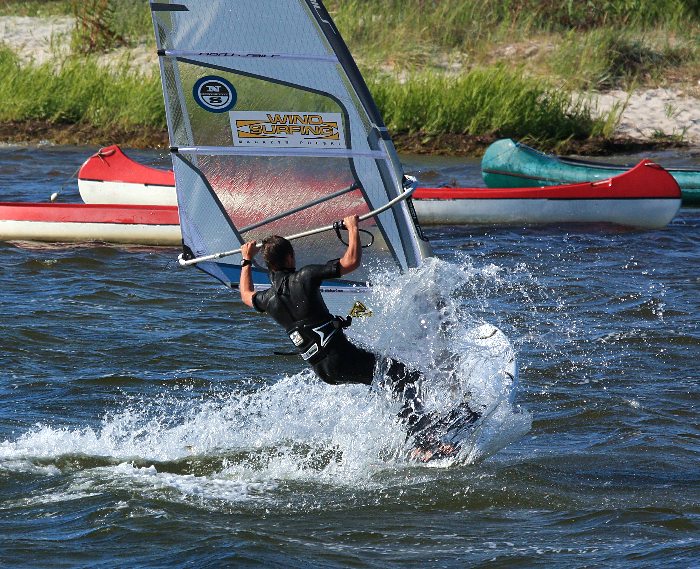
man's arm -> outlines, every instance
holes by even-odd
[[[243,302],[248,306],[253,308],[253,297],[255,293],[252,275],[252,263],[248,263],[241,267],[241,273],[239,287],[240,295]],[[244,244],[241,248],[241,252],[242,260],[252,260],[259,250],[256,241],[252,241]]]
[[[343,222],[348,232],[348,246],[346,252],[340,260],[340,274],[345,275],[357,269],[361,263],[362,250],[359,236],[358,221],[358,215],[352,215],[344,218]]]

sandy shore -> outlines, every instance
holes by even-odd
[[[616,132],[620,136],[646,140],[652,139],[660,134],[679,137],[693,144],[700,144],[700,99],[686,96],[680,89],[660,88],[642,91],[636,91],[630,94],[623,91],[614,91],[593,96],[599,111],[607,111],[615,105],[624,105],[625,108]]]
[[[38,18],[26,17],[9,17],[0,17],[0,40],[9,46],[20,58],[22,62],[40,64],[53,62],[58,65],[70,51],[70,35],[74,25],[74,19],[70,17]],[[157,70],[158,60],[156,53],[150,46],[143,45],[133,48],[118,48],[98,57],[104,64],[109,65],[127,59],[133,68],[143,73],[150,73]]]
[[[26,63],[33,62],[37,65],[60,59],[60,54],[67,52],[70,41],[70,34],[74,25],[74,19],[69,17],[39,18],[6,16],[0,18],[0,40],[17,53],[22,61]]]
[[[688,96],[678,89],[662,88],[629,93],[616,91],[600,94],[590,94],[592,104],[602,115],[615,105],[625,107],[616,134],[621,137],[645,141],[651,140],[660,135],[677,136],[693,145],[700,145],[700,99]],[[19,55],[22,61],[35,63],[60,62],[69,49],[70,33],[73,26],[73,19],[69,17],[40,18],[0,16],[0,38]],[[130,65],[146,74],[151,72],[157,67],[157,56],[148,45],[135,48],[115,50],[101,57],[106,65],[128,58]]]

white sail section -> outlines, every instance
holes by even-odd
[[[237,249],[243,242],[273,234],[286,235],[326,225],[353,213],[361,215],[382,206],[403,192],[403,173],[394,148],[366,86],[327,11],[319,0],[171,0],[151,3],[158,48],[184,244],[187,253],[199,257]],[[395,267],[401,271],[419,264],[426,248],[409,201],[400,203],[361,225],[374,234],[375,242],[365,253],[364,267]],[[297,240],[294,245],[298,265],[326,261],[342,254],[345,248],[332,231]],[[240,256],[234,255],[198,265],[227,284],[236,285]],[[367,282],[366,268],[347,275],[346,284]]]

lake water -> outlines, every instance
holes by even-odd
[[[408,462],[396,451],[399,437],[389,402],[366,388],[325,386],[306,373],[297,359],[271,354],[289,350],[288,340],[274,324],[241,305],[233,294],[199,272],[175,267],[176,250],[107,246],[59,247],[0,244],[0,323],[0,567],[417,567],[674,567],[700,567],[700,363],[700,209],[683,209],[667,229],[643,231],[606,227],[448,227],[427,229],[439,261],[417,279],[399,279],[386,285],[387,298],[418,290],[418,281],[449,294],[460,327],[486,322],[500,327],[516,349],[520,380],[512,413],[497,428],[501,450],[472,464],[430,467]],[[93,148],[0,148],[0,201],[44,201],[65,183],[60,200],[78,201],[74,181],[66,182]],[[426,184],[481,185],[478,160],[403,157],[406,169]],[[392,337],[405,337],[415,330],[417,316],[404,306],[389,317]],[[669,151],[654,156],[662,163],[700,167],[697,154]],[[168,165],[168,157],[151,152],[130,152],[148,164]]]

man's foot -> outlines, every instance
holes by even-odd
[[[410,459],[425,463],[434,460],[453,457],[457,455],[460,449],[461,434],[466,429],[471,427],[482,415],[472,410],[465,402],[464,403],[443,416],[437,418],[430,416],[430,423],[426,425],[423,421],[422,429],[415,434],[414,441],[415,447],[410,454]]]
[[[441,443],[433,448],[416,447],[411,451],[410,456],[411,460],[413,460],[424,463],[434,460],[445,458],[450,458],[456,455],[459,451],[460,446],[448,443]]]

